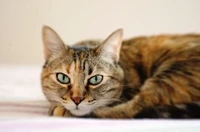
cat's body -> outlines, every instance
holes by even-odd
[[[43,91],[47,97],[53,104],[50,110],[50,115],[54,115],[79,117],[116,118],[146,118],[170,118],[174,109],[168,109],[177,104],[200,102],[200,35],[196,35],[192,34],[188,35],[167,35],[147,37],[140,37],[127,40],[122,42],[122,31],[118,30],[111,35],[103,42],[97,41],[85,41],[78,43],[74,46],[70,47],[69,46],[65,47],[62,45],[64,44],[55,32],[46,26],[43,31],[44,37],[46,64],[44,67],[42,74],[42,79]],[[156,110],[157,107],[161,114],[156,113],[155,117],[151,116]],[[180,116],[180,118],[190,118],[190,113],[185,116]],[[195,107],[195,111],[199,110],[200,107]],[[199,118],[199,115],[192,115],[196,118]],[[63,80],[68,80],[67,83],[63,83]],[[62,75],[67,75],[67,79]],[[186,107],[183,108],[186,112]]]

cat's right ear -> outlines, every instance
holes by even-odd
[[[65,45],[64,43],[57,33],[51,28],[47,26],[43,26],[42,31],[42,36],[44,48],[44,53],[46,61],[47,60],[51,57],[62,53],[66,53],[66,49],[67,50]]]

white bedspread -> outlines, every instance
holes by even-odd
[[[48,131],[48,132],[53,131],[59,132],[60,131],[65,131],[78,132],[82,131],[93,132],[95,131],[100,132],[142,132],[182,132],[200,132],[200,120],[137,120],[119,120],[87,119],[58,118],[48,117],[47,114],[49,104],[46,100],[41,90],[40,83],[40,76],[41,66],[18,66],[0,65],[0,132],[16,132],[14,131],[22,132],[26,132],[39,131],[43,132]]]

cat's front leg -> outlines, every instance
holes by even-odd
[[[102,107],[104,108],[100,108],[95,110],[94,111],[91,115],[92,118],[105,118],[116,119],[131,118],[133,117],[130,116],[122,110],[117,110],[115,107],[114,109],[109,107]]]
[[[65,117],[74,117],[71,113],[62,106],[61,105],[51,104],[50,108],[49,109],[48,113],[50,116]]]
[[[133,103],[132,105],[128,104],[131,103],[130,101],[129,103],[122,104],[112,107],[107,107],[97,108],[96,111],[95,109],[91,115],[91,117],[98,118],[103,118],[118,119],[128,119],[133,118],[135,114],[139,111],[140,111],[141,107],[140,109],[139,106],[137,110],[137,105],[135,109],[133,109]]]
[[[125,103],[120,104],[112,107],[101,107],[94,110],[89,116],[92,118],[102,118],[119,119],[127,119],[134,118],[135,115],[143,109],[145,105],[144,102],[145,102],[144,99],[139,96],[136,96],[135,98]]]

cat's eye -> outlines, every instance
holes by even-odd
[[[70,80],[68,76],[62,73],[57,73],[56,76],[57,80],[61,83],[63,84],[67,84],[70,83]]]
[[[100,83],[101,83],[102,79],[103,81],[103,76],[101,75],[96,75],[92,77],[88,80],[88,83],[91,85],[96,85]]]

